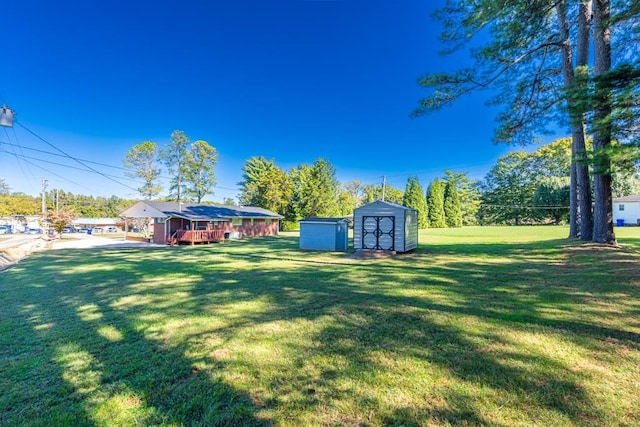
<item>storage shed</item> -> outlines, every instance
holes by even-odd
[[[415,249],[418,244],[418,229],[417,210],[385,201],[376,201],[354,209],[354,249],[380,250],[400,252],[405,252]]]
[[[300,237],[299,241],[300,249],[305,250],[336,251],[346,251],[348,246],[348,228],[349,220],[342,218],[315,218],[305,218],[299,221],[300,225]]]

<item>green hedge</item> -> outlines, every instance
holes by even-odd
[[[281,231],[298,231],[300,227],[299,228],[299,223],[296,221],[282,221],[281,224]]]

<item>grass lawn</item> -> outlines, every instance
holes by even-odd
[[[358,260],[342,253],[300,252],[296,233],[199,246],[57,250],[36,253],[0,275],[0,426],[262,425],[295,426],[344,425],[484,425],[499,426],[640,425],[640,228],[616,228],[622,250],[565,240],[568,230],[560,227],[479,227],[421,231],[419,251],[386,259]]]

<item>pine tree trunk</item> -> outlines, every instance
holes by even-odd
[[[580,161],[586,151],[586,128],[584,111],[578,108],[579,103],[576,98],[576,92],[581,92],[575,87],[582,82],[576,82],[576,72],[574,68],[569,23],[565,1],[559,1],[556,6],[561,43],[562,61],[562,67],[565,87],[567,91],[567,105],[571,122],[572,142],[572,157],[570,199],[570,225],[569,238],[579,237],[583,240],[587,241],[592,239],[593,222],[590,178],[587,164]],[[588,46],[589,36],[591,0],[581,3],[579,10],[577,41],[576,46],[577,50],[576,67],[586,66],[588,59]]]
[[[577,173],[575,159],[574,149],[572,147],[572,159],[570,181],[570,200],[569,223],[569,238],[579,238],[579,214],[578,209],[577,186]]]
[[[594,224],[593,241],[598,243],[611,244],[617,244],[613,228],[611,173],[610,169],[611,163],[609,156],[604,150],[611,145],[612,135],[611,125],[608,120],[611,114],[611,91],[607,79],[597,79],[611,70],[610,9],[610,0],[594,0],[593,16],[594,34],[594,51],[595,55],[594,68],[594,75],[596,79],[594,118],[594,138],[593,143],[596,160],[594,167]]]

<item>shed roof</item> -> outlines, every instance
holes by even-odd
[[[265,209],[257,207],[237,206],[227,206],[196,204],[188,204],[173,202],[141,201],[120,213],[122,217],[145,217],[160,218],[173,217],[182,218],[195,221],[214,220],[226,221],[236,218],[266,218],[279,219],[283,218],[281,215]]]
[[[619,203],[620,202],[640,202],[640,195],[631,195],[629,196],[628,196],[613,198],[612,201],[615,202]]]
[[[308,217],[300,220],[298,221],[301,223],[327,223],[336,224],[340,222],[351,222],[349,219],[345,218],[334,218],[312,217]]]
[[[355,209],[357,210],[364,207],[369,207],[373,205],[387,205],[396,208],[406,210],[416,210],[416,209],[409,207],[386,201],[378,200],[375,201],[364,205],[363,205]]]

